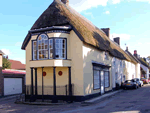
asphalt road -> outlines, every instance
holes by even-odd
[[[86,113],[84,112],[89,113],[150,113],[150,85],[145,85],[145,86],[136,90],[125,90],[121,92],[116,94],[116,95],[106,99],[100,102],[87,106],[82,106],[81,103],[76,103],[76,102],[72,104],[52,106],[48,105],[48,106],[27,105],[21,104],[14,104],[15,98],[2,100],[0,98],[0,113],[40,113]]]

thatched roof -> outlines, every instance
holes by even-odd
[[[132,61],[132,62],[139,63],[141,62],[127,50],[124,51],[129,55],[129,56]]]
[[[101,50],[110,52],[109,53],[109,54],[120,59],[125,60],[131,61],[131,60],[127,54],[119,47],[113,43],[112,42],[106,35],[104,32],[95,26],[89,21],[77,12],[74,10],[68,5],[66,5],[59,0],[54,0],[52,4],[47,8],[37,20],[32,27],[31,30],[43,28],[54,26],[69,25],[71,25],[73,29],[78,36],[83,42],[93,46],[98,49]],[[28,33],[23,43],[22,48],[23,49],[25,49],[26,46],[31,37],[32,36]]]

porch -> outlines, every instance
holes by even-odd
[[[35,68],[31,67],[31,84],[26,85],[25,100],[26,101],[35,102],[33,101],[41,100],[42,102],[47,100],[53,103],[57,103],[59,101],[57,100],[69,101],[67,102],[72,102],[73,90],[73,84],[71,82],[71,67],[47,67]],[[63,71],[60,71],[61,70]]]

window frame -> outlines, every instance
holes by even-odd
[[[106,88],[108,88],[110,87],[110,72],[108,71],[104,71],[104,79],[104,83],[106,83],[105,81],[106,80],[105,77],[105,73],[108,72],[108,86],[106,87],[106,84],[105,85],[104,87]]]
[[[37,61],[35,60],[46,60],[50,59],[48,60],[57,59],[59,60],[60,59],[64,60],[67,59],[67,38],[63,37],[50,37],[46,34],[45,33],[41,33],[41,34],[40,33],[34,41],[33,39],[31,44],[32,44],[31,48],[32,46],[32,51],[31,55],[32,55],[32,60]],[[38,54],[39,56],[38,50],[39,52],[38,47],[38,39],[40,35],[42,35],[42,34],[46,35],[48,39],[48,57],[49,58],[39,59],[39,57]],[[55,53],[55,39],[64,39],[65,41],[65,58],[56,58]],[[50,54],[49,50],[50,50],[49,46],[49,42],[52,38],[53,42],[53,58],[50,58]],[[33,54],[34,56],[33,51],[33,46],[34,48],[33,42],[36,42],[36,49],[37,59],[34,59],[33,56],[34,58]]]

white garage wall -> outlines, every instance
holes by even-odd
[[[4,95],[9,95],[22,93],[22,78],[4,78]]]

